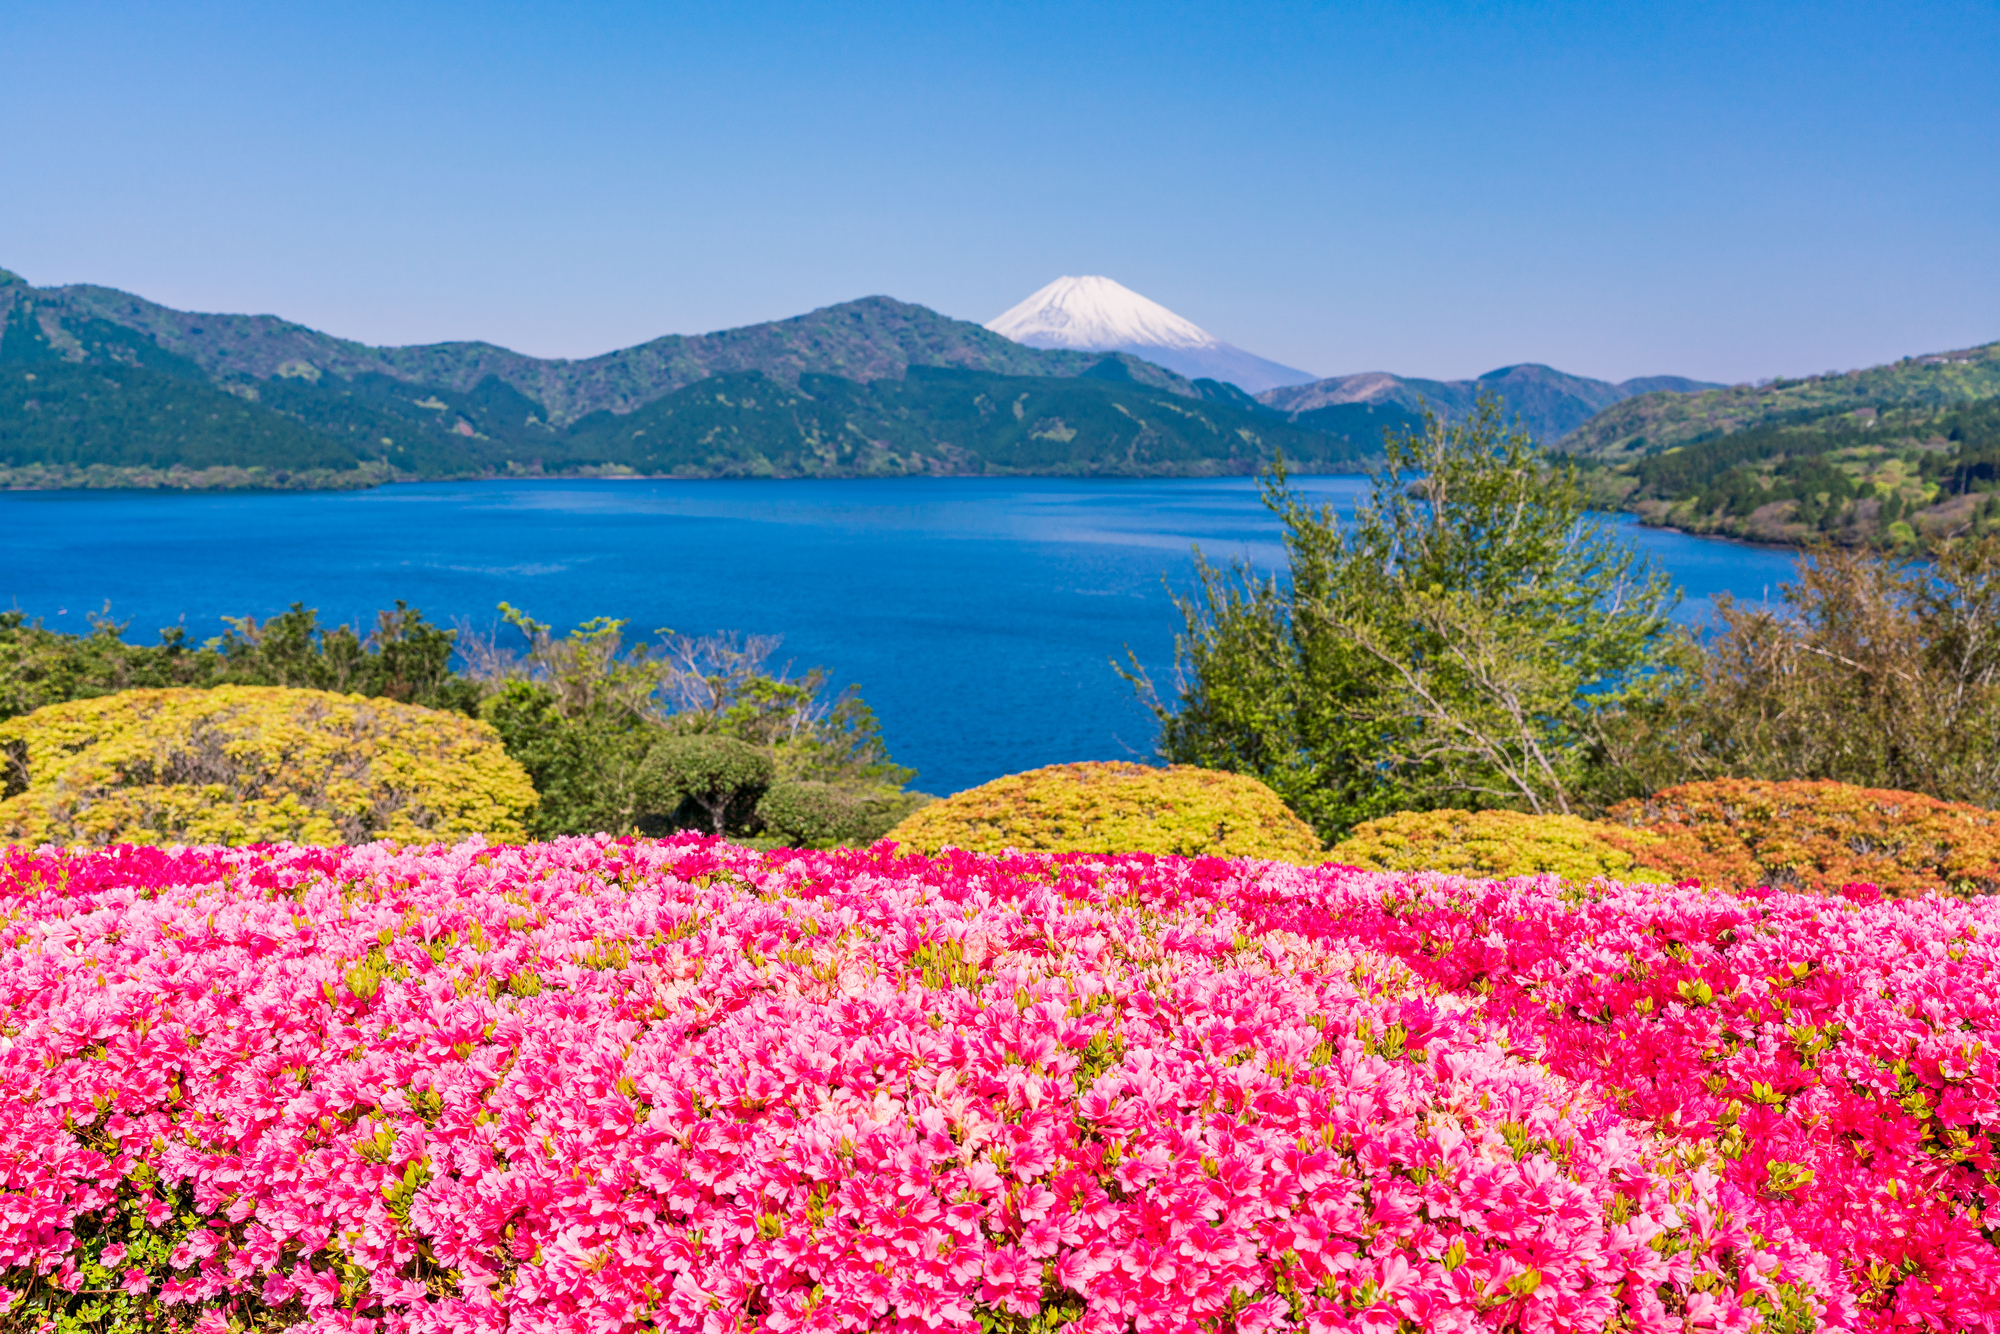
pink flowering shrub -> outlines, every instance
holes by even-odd
[[[1596,885],[1584,890],[1549,878],[1500,883],[1381,876],[1291,883],[1261,892],[1262,907],[1246,911],[1264,927],[1391,953],[1450,993],[1483,996],[1486,1016],[1556,1071],[1589,1084],[1625,1115],[1683,1145],[1683,1159],[1712,1169],[1748,1203],[1742,1224],[1767,1235],[1789,1235],[1840,1261],[1860,1328],[1954,1331],[2000,1329],[2000,1256],[1994,1248],[2000,1178],[2000,903],[1939,898],[1883,902],[1873,886],[1851,884],[1842,898],[1770,893],[1738,897],[1690,887]]]
[[[1872,1327],[1984,1328],[1991,1257],[1974,1220],[1986,1140],[1928,1139],[1889,1115],[1906,1077],[1941,1096],[1922,1124],[1980,1127],[1994,1106],[1990,1056],[1941,1030],[1990,1012],[1944,982],[1976,909],[1790,907],[1627,891],[1636,921],[1538,887],[1494,889],[1218,859],[759,853],[686,836],[667,843],[578,839],[523,848],[12,851],[0,866],[0,1325],[24,1328],[622,1331],[1157,1331],[1792,1330]],[[1926,1281],[1962,1274],[1969,1299],[1887,1304],[1859,1267],[1908,1255]],[[1782,997],[1802,1024],[1892,1022],[1893,1034],[1798,1040],[1816,1063],[1790,1069],[1773,1029]],[[1779,1091],[1730,1123],[1749,1149],[1721,1152],[1720,1110],[1745,1080]],[[1854,970],[1802,953],[1877,936],[1892,942]],[[1819,961],[1762,1000],[1765,961]],[[1831,1121],[1834,1061],[1866,1116]],[[1855,1245],[1828,1232],[1836,1200],[1857,1202]],[[1876,1005],[1870,990],[1921,976],[1928,988]],[[1797,1170],[1747,1172],[1770,1142]],[[1697,1007],[1673,989],[1697,973],[1714,994]],[[1463,931],[1487,895],[1506,921]],[[1906,1069],[1868,1067],[1863,1053],[1894,1053]]]

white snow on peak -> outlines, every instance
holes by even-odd
[[[1223,342],[1186,319],[1109,278],[1100,276],[1060,277],[984,326],[1014,341],[1036,347],[1099,350],[1136,347],[1191,349],[1224,347]]]

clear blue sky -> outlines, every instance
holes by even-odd
[[[1849,367],[2000,338],[2000,5],[1985,3],[1289,5],[1053,4],[120,4],[14,2],[0,11],[0,262],[39,284],[98,281],[188,309],[269,312],[372,343],[482,338],[541,355],[588,355],[670,332],[704,332],[882,292],[983,321],[1059,274],[1106,273],[1256,353],[1313,371],[1462,376],[1525,360],[1611,378],[1664,372],[1737,380]]]

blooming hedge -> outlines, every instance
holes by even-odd
[[[1250,776],[1183,765],[1158,767],[1122,762],[1086,762],[1050,766],[1004,777],[924,806],[887,833],[886,838],[930,853],[948,847],[987,852],[1018,851],[1248,856],[1299,862],[1318,861],[1323,848],[1316,834],[1267,786]]]
[[[13,850],[0,860],[0,1323],[119,1329],[311,1327],[337,1331],[946,1330],[992,1334],[1134,1331],[2000,1330],[2000,1263],[1983,1228],[2000,1176],[2000,909],[1989,902],[1863,900],[1523,879],[1504,884],[1208,858],[762,853],[685,835],[664,843],[596,838],[522,847]]]
[[[0,723],[0,757],[7,771],[6,800],[0,802],[0,839],[69,844],[290,842],[329,844],[384,838],[424,842],[482,834],[496,838],[522,838],[522,817],[536,802],[533,786],[488,724],[457,715],[376,698],[276,687],[223,686],[210,689],[145,689],[51,705]]]
[[[1741,1191],[1747,1223],[1764,1234],[1777,1227],[1841,1262],[1855,1311],[1827,1321],[1832,1328],[2000,1330],[2000,1264],[1987,1220],[2000,1195],[2000,904],[1930,897],[1908,903],[1881,899],[1874,885],[1851,885],[1841,897],[1724,893],[1653,886],[1565,886],[1552,880],[1495,885],[1420,876],[1397,884],[1283,887],[1265,896],[1262,925],[1393,953],[1446,991],[1482,995],[1488,1015],[1506,1014],[1511,1035],[1555,1071],[1592,1083],[1627,1115],[1677,1142],[1683,1155]]]
[[[1437,810],[1401,813],[1362,823],[1328,853],[1330,860],[1371,870],[1439,872],[1490,877],[1553,874],[1578,881],[1604,877],[1643,882],[1663,880],[1662,873],[1637,864],[1634,854],[1656,840],[1646,831],[1616,827],[1567,815],[1532,815],[1508,811]]]
[[[1979,895],[2000,892],[2000,812],[1911,793],[1820,781],[1721,780],[1681,785],[1613,807],[1606,820],[1652,835],[1655,841],[1638,852],[1639,862],[1673,880],[1693,878],[1710,885],[1836,890],[1846,883],[1867,882],[1896,895],[1942,888]]]

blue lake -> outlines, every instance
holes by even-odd
[[[401,597],[438,622],[492,628],[502,599],[563,630],[595,614],[628,618],[636,629],[783,633],[780,660],[827,667],[836,684],[856,683],[879,715],[893,756],[919,770],[918,787],[941,794],[1044,763],[1149,756],[1154,723],[1110,665],[1129,646],[1163,686],[1171,684],[1174,619],[1167,586],[1186,586],[1195,543],[1213,558],[1245,557],[1266,569],[1282,562],[1278,524],[1263,508],[1252,480],[905,479],[777,482],[552,481],[405,485],[351,493],[198,494],[35,492],[0,493],[0,604],[78,633],[104,604],[134,642],[151,642],[155,628],[183,623],[197,640],[221,633],[223,616],[268,616],[299,600],[320,610],[323,623],[363,621]],[[1756,601],[1791,575],[1791,555],[1638,527],[1621,528],[1686,590],[1683,617],[1700,617],[1717,591]],[[1346,509],[1366,487],[1359,477],[1295,478],[1300,490]]]

